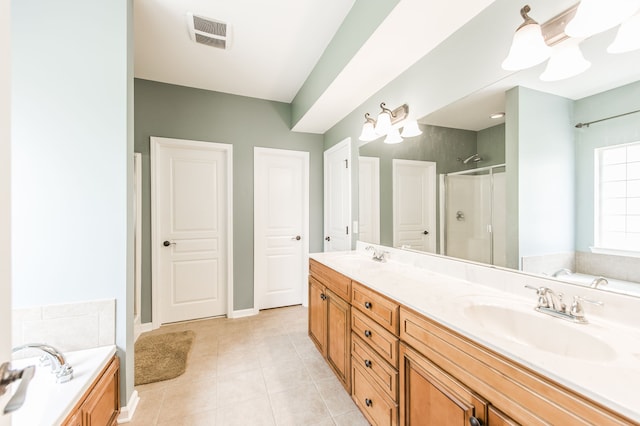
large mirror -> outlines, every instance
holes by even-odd
[[[381,139],[362,144],[359,149],[359,219],[361,240],[385,245],[426,251],[554,277],[572,283],[633,295],[640,296],[640,210],[640,70],[640,50],[618,55],[607,54],[606,50],[615,35],[615,29],[582,41],[583,56],[593,63],[588,72],[553,84],[539,80],[540,67],[519,72],[500,80],[418,120],[423,134],[390,146]],[[605,240],[620,237],[626,240],[619,251],[597,247]],[[504,117],[490,118],[496,112],[507,113]],[[620,177],[622,167],[626,169],[626,177]]]

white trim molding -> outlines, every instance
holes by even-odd
[[[258,309],[254,308],[248,308],[250,309],[245,309],[241,310],[231,311],[229,315],[228,314],[228,318],[234,319],[251,316],[258,315],[259,311]]]
[[[117,421],[118,424],[127,423],[132,421],[136,409],[140,400],[137,390],[134,390],[132,393],[130,398],[126,406],[121,408],[121,411]]]

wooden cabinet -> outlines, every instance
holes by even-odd
[[[64,426],[113,426],[117,424],[117,419],[120,412],[119,373],[119,358],[114,356],[108,364],[102,371],[63,423]]]
[[[351,305],[334,291],[336,289],[350,298],[350,282],[346,289],[343,282],[345,277],[330,269],[311,261],[310,266],[311,274],[309,278],[309,336],[316,345],[347,391],[351,393],[351,355],[350,351],[351,319]]]
[[[352,305],[357,308],[363,313],[390,332],[397,336],[399,330],[399,304],[373,291],[360,283],[352,281]]]
[[[478,425],[486,425],[488,404],[469,389],[442,370],[426,358],[402,343],[400,353],[400,387],[402,391],[400,395],[400,424],[415,426],[466,426],[473,425],[472,421],[476,420]]]

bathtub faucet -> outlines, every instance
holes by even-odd
[[[70,381],[73,377],[73,369],[66,361],[62,353],[58,350],[50,345],[37,343],[29,343],[13,348],[11,352],[15,352],[26,349],[36,349],[46,353],[40,359],[43,364],[51,366],[51,372],[56,375],[56,383],[64,383]]]
[[[607,279],[601,276],[596,278],[591,282],[590,287],[593,288],[599,288],[600,285],[607,285],[608,283]]]

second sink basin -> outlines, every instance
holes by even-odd
[[[551,317],[545,318],[542,314],[531,310],[530,312],[501,306],[484,304],[472,304],[464,308],[464,315],[478,324],[494,335],[524,346],[534,347],[540,350],[562,356],[592,361],[607,361],[615,358],[616,353],[607,343],[588,333],[578,329],[581,325],[573,325]]]

